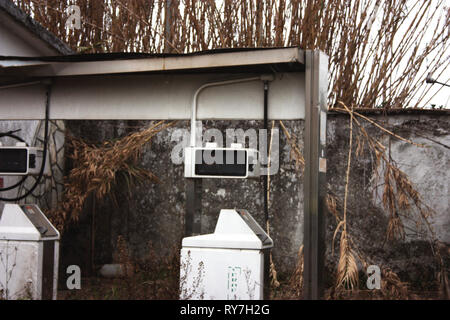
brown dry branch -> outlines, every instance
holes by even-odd
[[[130,189],[132,181],[147,181],[159,182],[158,178],[150,171],[137,167],[136,163],[139,158],[142,149],[155,135],[173,125],[174,121],[169,123],[161,121],[143,130],[132,133],[118,140],[111,142],[105,142],[100,146],[90,145],[79,139],[68,136],[66,142],[73,151],[69,157],[73,160],[74,167],[66,177],[65,188],[63,199],[56,209],[49,212],[49,216],[58,229],[62,231],[67,224],[78,221],[86,200],[91,194],[98,200],[103,200],[112,190],[119,176],[124,177]]]
[[[398,275],[386,266],[380,266],[381,270],[381,289],[379,292],[376,290],[367,292],[371,298],[394,299],[408,299],[411,295],[409,292],[407,283],[401,281]],[[350,234],[348,234],[346,239],[350,242],[355,263],[359,262],[362,266],[363,270],[367,270],[367,267],[374,264],[371,258],[367,257],[361,250],[359,244],[360,242],[352,238]],[[345,298],[358,298],[359,290],[355,285],[353,288],[335,287],[329,292],[328,299]],[[339,208],[343,209],[343,203],[334,195],[328,192],[327,199],[327,207],[330,213],[334,215],[337,223],[342,222],[342,220],[339,214]]]
[[[277,273],[275,265],[273,261],[272,251],[271,253],[270,251],[269,257],[270,269],[271,285],[276,288],[280,286],[280,284],[277,278]],[[275,121],[272,121],[272,126],[271,131],[272,133],[270,139],[268,155],[268,162],[267,167],[269,171],[272,163],[271,160],[271,154],[273,143],[273,133],[275,125]],[[267,175],[267,195],[268,205],[270,209],[270,172],[268,172]],[[270,237],[270,223],[269,218],[266,223],[266,227],[267,233]]]
[[[341,234],[340,243],[340,254],[337,271],[336,288],[337,290],[348,289],[352,290],[358,288],[358,268],[354,253],[349,241],[347,231],[343,230]]]
[[[450,64],[448,53],[450,46],[450,9],[445,7],[445,1],[369,0],[365,1],[317,0],[244,0],[240,1],[188,0],[172,0],[170,8],[165,1],[153,0],[112,0],[108,1],[86,0],[68,1],[45,0],[13,0],[19,7],[77,51],[90,52],[107,52],[186,53],[209,49],[224,48],[298,46],[304,49],[320,49],[330,56],[328,106],[335,106],[338,101],[368,108],[388,108],[425,107],[432,87],[423,82],[429,72],[438,78]],[[70,29],[65,26],[68,16],[68,6],[73,4],[79,5],[82,21],[80,29]]]
[[[353,116],[355,111],[351,111],[343,102],[339,102],[351,117],[356,125],[369,148],[375,155],[376,161],[374,171],[376,174],[376,181],[379,177],[378,175],[379,169],[383,164],[384,170],[384,188],[382,197],[383,204],[390,214],[387,235],[387,240],[402,239],[405,237],[405,228],[401,217],[415,221],[417,227],[424,226],[426,230],[422,232],[428,233],[430,243],[434,243],[435,235],[430,220],[434,213],[433,209],[423,202],[418,191],[414,187],[408,176],[395,165],[386,154],[386,149],[381,142],[370,136],[360,122]],[[381,130],[403,141],[419,147],[425,147],[397,135],[386,129]],[[382,127],[370,118],[362,118],[378,128]]]
[[[387,168],[385,172],[385,188],[383,194],[383,202],[390,213],[388,226],[385,237],[390,240],[403,238],[405,234],[405,228],[401,218],[405,218],[405,214],[397,215],[391,209],[397,207],[406,212],[406,217],[426,222],[416,224],[417,229],[421,225],[425,225],[429,234],[434,235],[429,219],[432,214],[433,210],[421,201],[419,193],[415,189],[406,174],[395,166],[386,155],[386,149],[381,142],[369,136],[366,130],[354,116],[355,115],[381,131],[390,135],[397,139],[418,147],[427,147],[404,138],[383,127],[371,119],[351,110],[345,106],[336,111],[344,111],[350,115],[351,121],[357,125],[359,132],[356,138],[355,155],[361,156],[366,146],[376,154],[376,168],[384,164]],[[357,253],[357,244],[351,238],[347,230],[341,234],[340,255],[340,268],[337,275],[341,274],[337,281],[340,285],[338,291],[345,291],[342,283],[346,282],[348,288],[356,288],[357,282],[357,261],[368,266],[366,259],[361,259],[361,254]],[[385,278],[382,283],[382,293],[385,298],[407,297],[407,285],[399,280],[398,276],[386,267],[382,267],[382,273]],[[335,216],[337,224],[332,242],[332,248],[334,252],[334,242],[340,230],[345,227],[347,219],[340,216],[338,206],[339,199],[329,194],[327,198],[328,211]],[[282,122],[279,122],[291,146],[292,153],[302,155],[294,141]],[[298,274],[299,263],[288,286],[293,287],[295,278]],[[345,201],[339,205],[346,213],[348,212]],[[414,212],[419,212],[419,216],[414,216]],[[348,184],[348,176],[346,182],[346,191]],[[413,211],[413,207],[420,210]],[[349,148],[349,158],[351,152]],[[348,164],[347,169],[351,168]]]
[[[389,268],[383,268],[381,274],[381,290],[383,295],[392,299],[402,299],[408,296],[408,288],[407,283],[401,281],[398,275]]]
[[[382,197],[384,207],[390,212],[386,234],[386,240],[404,239],[406,235],[404,220],[408,219],[415,222],[416,232],[424,236],[429,240],[431,248],[441,270],[438,277],[444,292],[448,281],[442,261],[437,253],[437,242],[430,220],[434,213],[433,209],[423,202],[419,193],[414,187],[408,176],[395,165],[386,154],[386,149],[381,142],[369,135],[364,127],[354,115],[359,115],[346,106],[343,102],[339,102],[344,108],[345,112],[349,114],[350,120],[350,132],[349,155],[347,167],[347,179],[349,171],[352,142],[353,122],[357,127],[360,133],[357,139],[356,155],[361,154],[361,144],[367,145],[375,155],[376,162],[374,170],[377,177],[379,168],[383,165],[384,169],[384,185]],[[337,287],[346,279],[350,289],[357,284],[351,281],[347,273],[349,267],[352,271],[357,270],[356,259],[363,265],[368,265],[368,259],[358,252],[357,245],[346,233],[347,218],[346,197],[344,195],[344,202],[340,205],[343,209],[343,218],[339,215],[338,206],[339,199],[328,194],[327,203],[329,212],[335,216],[337,224],[333,238],[332,247],[338,233],[342,228],[340,248],[340,256],[338,268]],[[396,274],[387,267],[382,267],[382,273],[383,277],[382,286],[383,297],[398,298],[407,296],[407,284],[402,282]],[[420,147],[427,147],[403,138],[388,130],[367,117],[359,117],[384,132],[402,141]],[[347,194],[348,179],[346,180],[345,194]]]
[[[304,277],[303,279],[304,263],[304,254],[303,250],[304,246],[302,245],[301,245],[298,252],[297,259],[297,264],[295,269],[289,280],[289,286],[293,292],[293,295],[298,298],[302,296],[303,289],[303,285]]]
[[[336,285],[336,289],[347,288],[353,289],[357,287],[358,283],[358,269],[352,248],[351,249],[351,244],[348,238],[347,219],[347,213],[348,191],[350,174],[353,139],[353,117],[351,114],[350,120],[349,147],[347,165],[344,201],[343,218],[336,229],[334,238],[341,227],[342,227],[340,242],[340,255],[338,265]]]
[[[305,163],[305,162],[304,158],[296,141],[297,141],[297,137],[293,134],[289,133],[289,132],[282,121],[280,120],[279,122],[282,129],[290,146],[291,149],[290,154],[291,159],[294,159],[296,164],[296,168],[302,172],[304,171]]]
[[[420,147],[426,147],[425,145],[421,144],[414,143],[413,141],[406,139],[394,133],[377,123],[373,120],[353,110],[352,114],[362,118],[363,119],[372,124],[379,129],[384,132],[400,140],[408,143],[415,146]],[[348,113],[349,111],[348,107],[344,106],[347,108],[342,108],[334,107],[329,111],[343,112]],[[343,105],[343,101],[338,101],[338,105],[339,104]]]

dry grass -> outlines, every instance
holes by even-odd
[[[144,259],[138,260],[133,258],[125,239],[119,236],[117,240],[117,251],[115,255],[115,262],[125,266],[126,271],[124,276],[112,279],[98,278],[84,278],[82,281],[82,286],[81,290],[77,290],[63,291],[58,294],[58,299],[67,300],[176,300],[179,296],[179,270],[180,266],[179,255],[179,247],[174,247],[170,253],[164,257],[158,256],[150,242],[147,250],[148,256]]]
[[[435,235],[429,219],[434,215],[433,209],[425,203],[411,181],[409,179],[406,173],[400,170],[390,158],[384,145],[379,141],[370,136],[362,124],[355,116],[360,116],[360,114],[354,112],[341,102],[344,107],[345,112],[349,114],[352,120],[358,127],[360,134],[360,138],[373,154],[376,161],[374,171],[376,174],[376,180],[380,179],[379,175],[380,169],[384,169],[383,183],[384,181],[384,188],[382,197],[384,206],[389,213],[389,223],[386,236],[387,240],[404,239],[405,235],[405,227],[401,219],[408,219],[416,222],[416,226],[419,234],[427,236],[431,244],[435,239]],[[395,138],[418,147],[426,147],[399,136],[386,129],[381,130]],[[382,127],[374,121],[363,116],[362,119],[366,120],[378,128]],[[337,109],[338,112],[343,109]]]
[[[298,254],[297,264],[295,270],[291,276],[289,280],[289,285],[292,291],[292,294],[297,297],[301,297],[303,293],[303,285],[304,277],[303,279],[304,261],[304,253],[303,251],[304,247],[302,244],[299,249]]]
[[[347,226],[347,212],[348,192],[350,173],[352,155],[353,147],[352,149],[353,141],[353,117],[351,113],[350,116],[349,145],[346,177],[344,198],[343,219],[338,224],[334,234],[333,241],[340,229],[342,228],[340,243],[340,256],[338,265],[336,285],[336,289],[348,288],[352,290],[358,286],[358,270],[355,257],[352,249],[350,243]]]
[[[436,248],[437,244],[430,220],[434,213],[432,209],[423,201],[406,174],[397,167],[388,157],[386,148],[381,142],[370,136],[358,118],[384,133],[394,138],[417,147],[424,148],[427,147],[404,138],[392,132],[373,120],[347,107],[344,103],[340,102],[341,108],[334,108],[335,111],[344,112],[349,115],[349,144],[344,199],[341,201],[329,193],[326,200],[328,211],[336,218],[336,227],[332,241],[332,252],[334,252],[336,238],[340,232],[339,243],[339,259],[337,267],[335,285],[327,297],[332,298],[347,298],[358,297],[360,291],[359,284],[359,264],[366,268],[371,264],[369,258],[364,256],[360,251],[357,239],[353,239],[347,227],[348,221],[348,215],[347,202],[352,157],[358,158],[363,156],[366,149],[374,153],[376,161],[374,171],[376,175],[382,168],[384,171],[383,178],[384,186],[382,199],[389,216],[385,237],[387,241],[403,240],[406,234],[404,220],[415,221],[416,230],[412,230],[422,237],[429,240],[431,250],[435,255],[440,271],[437,277],[441,287],[441,292],[446,296],[448,291],[448,282],[446,270],[443,261]],[[382,266],[382,287],[380,292],[364,295],[369,298],[394,299],[407,299],[416,297],[408,289],[408,285],[400,280],[397,274],[387,267]],[[303,256],[301,248],[296,269],[288,282],[280,284],[284,291],[282,298],[301,298],[301,292],[303,284]],[[297,138],[290,134],[282,122],[279,122],[291,148],[291,159],[295,161],[300,172],[304,171],[304,161],[297,142]],[[358,131],[355,139],[355,126]],[[374,185],[378,184],[375,180]]]
[[[166,52],[183,53],[219,48],[298,46],[304,49],[320,49],[330,56],[329,93],[329,106],[337,106],[337,102],[368,108],[387,108],[422,107],[428,104],[425,98],[432,86],[424,84],[425,77],[430,73],[437,79],[449,65],[448,51],[450,44],[450,9],[445,7],[445,1],[367,0],[342,1],[338,0],[226,0],[222,1],[206,0],[172,0],[172,7],[166,8],[164,1],[148,0],[108,1],[76,0],[81,9],[82,25],[80,30],[70,30],[65,27],[67,6],[76,1],[36,0],[13,0],[16,4],[44,26],[79,52],[135,52],[158,53]],[[431,40],[425,37],[432,33]]]
[[[100,146],[89,145],[81,140],[68,136],[65,142],[73,152],[68,156],[73,160],[73,168],[66,178],[63,200],[59,203],[57,208],[48,213],[49,217],[61,233],[70,223],[78,221],[87,198],[91,195],[101,201],[110,194],[120,174],[128,184],[127,190],[131,190],[132,183],[146,181],[159,182],[158,178],[151,172],[136,166],[143,147],[150,142],[155,135],[174,124],[162,121],[142,130],[130,134],[121,139],[111,142],[105,142]]]
[[[271,280],[270,285],[275,288],[278,288],[280,285],[275,265],[273,258],[272,251],[270,251],[269,256],[269,275]],[[269,145],[268,154],[267,168],[270,168],[272,164],[271,153],[272,155],[273,139],[273,133],[275,126],[275,121],[272,121],[270,139]],[[268,210],[270,210],[271,202],[270,192],[271,190],[270,186],[271,178],[270,173],[267,176],[267,202]],[[270,237],[270,218],[268,217],[266,224],[266,232]]]
[[[302,173],[304,170],[305,165],[305,161],[303,155],[300,150],[300,148],[297,143],[298,139],[295,135],[290,133],[285,126],[283,122],[283,121],[280,120],[279,122],[285,136],[290,147],[290,158],[295,161],[295,164],[298,171]]]
[[[379,124],[347,107],[344,103],[340,102],[344,109],[337,108],[336,110],[348,113],[350,121],[348,158],[344,202],[338,205],[339,200],[335,196],[328,195],[327,200],[328,211],[334,215],[337,225],[333,238],[332,245],[333,250],[336,236],[341,230],[340,245],[340,252],[335,286],[329,296],[334,298],[348,295],[348,291],[358,291],[358,261],[365,269],[371,264],[369,259],[362,254],[358,247],[358,241],[353,240],[348,233],[347,227],[347,198],[352,155],[361,156],[365,147],[374,154],[376,161],[374,170],[377,180],[379,179],[378,172],[384,170],[383,180],[384,184],[382,198],[385,209],[389,212],[388,223],[385,237],[387,241],[404,240],[406,235],[406,227],[404,223],[407,220],[415,222],[415,231],[421,238],[429,241],[430,247],[440,271],[436,280],[440,284],[442,296],[448,296],[448,280],[445,266],[442,257],[439,252],[439,243],[436,238],[434,231],[431,225],[430,218],[434,215],[434,211],[422,200],[420,195],[406,174],[402,171],[391,161],[383,144],[368,134],[365,128],[356,117],[358,117],[391,136],[402,141],[423,148],[427,147],[399,136],[383,127]],[[384,266],[382,270],[382,279],[381,290],[377,295],[384,299],[407,299],[415,297],[409,292],[407,283],[402,282],[396,273]],[[352,138],[354,132],[353,123],[359,131],[357,138],[357,145],[353,149]],[[339,213],[339,207],[342,208],[342,214]],[[379,184],[375,180],[375,185]]]

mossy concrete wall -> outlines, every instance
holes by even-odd
[[[162,182],[158,184],[147,182],[128,189],[124,181],[118,181],[114,202],[107,199],[102,203],[89,202],[79,226],[68,229],[62,248],[68,248],[66,263],[99,265],[112,262],[117,236],[123,235],[134,255],[139,258],[147,255],[149,242],[163,255],[168,253],[179,244],[183,235],[186,197],[185,190],[186,182],[183,176],[183,165],[171,163],[171,154],[177,142],[172,139],[175,129],[189,129],[188,121],[179,121],[176,126],[158,134],[151,144],[144,148],[140,165],[156,174]],[[426,144],[427,148],[418,148],[391,137],[369,124],[365,125],[369,133],[387,145],[392,160],[407,174],[422,196],[424,201],[437,212],[432,221],[438,239],[445,243],[450,243],[450,218],[448,185],[450,164],[449,156],[450,136],[449,113],[437,114],[402,114],[385,116],[375,115],[370,117],[396,133],[416,142]],[[386,242],[387,213],[380,201],[380,185],[375,185],[374,157],[367,149],[363,155],[352,159],[349,193],[349,230],[363,252],[376,263],[391,267],[408,279],[424,272],[431,278],[436,267],[425,239],[410,234],[405,241]],[[275,265],[280,274],[288,274],[293,271],[297,262],[297,253],[303,241],[303,176],[290,156],[290,148],[280,128],[279,172],[271,177],[270,215],[270,231],[275,243],[273,251]],[[205,179],[203,183],[202,218],[202,233],[212,233],[221,208],[246,208],[263,226],[263,185],[261,179],[237,180]],[[328,118],[327,139],[328,169],[327,174],[327,187],[330,193],[342,200],[344,191],[349,138],[348,115],[330,114]],[[120,137],[147,123],[140,121],[70,121],[67,125],[72,134],[92,142]],[[262,128],[262,121],[204,121],[204,129],[213,128],[219,129],[225,135],[226,128],[257,129]],[[337,258],[338,242],[333,255],[331,251],[331,242],[336,223],[332,214],[327,214],[327,269],[332,275]],[[299,147],[303,149],[304,121],[288,121],[284,123],[290,132],[296,134]],[[92,229],[92,212],[95,224]]]

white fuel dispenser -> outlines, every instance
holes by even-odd
[[[57,289],[59,246],[60,233],[49,221],[37,205],[6,204],[0,217],[0,297],[7,300],[28,299],[40,299],[47,300],[56,299]]]
[[[273,248],[273,241],[262,228],[246,210],[240,209],[233,210],[222,209],[214,233],[184,238],[182,242],[180,277],[180,299],[197,300],[258,300],[263,299],[264,276],[264,256],[266,249]]]

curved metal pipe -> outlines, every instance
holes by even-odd
[[[240,83],[245,82],[256,81],[258,80],[265,81],[269,80],[267,76],[256,76],[254,77],[236,79],[214,82],[205,84],[198,88],[194,95],[192,106],[191,115],[191,133],[190,146],[195,148],[196,144],[196,129],[197,111],[197,107],[198,97],[202,90],[211,87]]]

